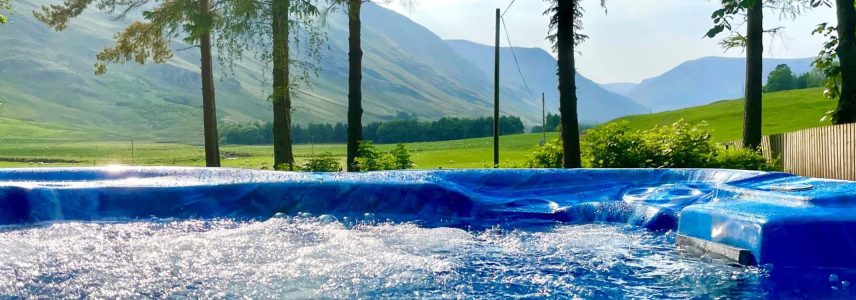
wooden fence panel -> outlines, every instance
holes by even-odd
[[[794,132],[773,135],[764,137],[761,146],[764,156],[769,160],[779,159],[784,171],[804,176],[851,180],[856,180],[856,124],[839,125],[811,128]],[[741,148],[743,144],[739,141],[724,143],[727,148]]]

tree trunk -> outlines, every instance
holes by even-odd
[[[289,0],[273,0],[272,24],[273,46],[273,72],[272,76],[273,82],[273,90],[272,101],[274,114],[273,119],[274,169],[294,171],[294,159],[292,149],[291,122],[291,104],[289,84],[289,29],[288,18],[290,5]]]
[[[762,80],[763,76],[762,71],[763,49],[763,11],[762,0],[756,0],[752,7],[748,9],[747,14],[746,66],[746,74],[744,92],[745,103],[744,114],[743,143],[744,147],[752,149],[757,149],[761,146],[762,132]]]
[[[854,9],[854,1],[840,0],[836,0],[836,4],[838,24],[837,29],[839,41],[836,51],[840,63],[841,71],[841,91],[838,104],[836,109],[833,113],[832,119],[835,124],[856,123],[856,9]]]
[[[204,138],[206,165],[208,167],[220,167],[220,159],[218,139],[215,97],[213,73],[211,47],[211,36],[209,31],[204,34],[200,40],[201,62],[201,74],[203,105],[203,116]],[[209,0],[200,0],[200,14],[205,15],[210,13]]]
[[[558,20],[557,30],[558,68],[561,122],[562,126],[561,135],[563,142],[563,168],[581,168],[580,146],[575,78],[574,43],[573,25],[574,21],[574,5],[578,4],[573,0],[558,0],[557,7]]]
[[[362,124],[361,120],[363,112],[362,105],[362,92],[361,88],[362,74],[362,59],[363,53],[361,47],[361,18],[360,13],[362,0],[348,0],[349,28],[349,83],[348,106],[348,127],[347,150],[347,170],[350,172],[359,171],[358,167],[355,162],[358,150],[358,144],[363,139],[362,132]]]

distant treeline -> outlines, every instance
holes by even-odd
[[[451,118],[444,118],[432,121],[421,121],[413,119],[369,123],[363,127],[363,138],[378,143],[401,143],[439,141],[493,136],[493,117],[483,117],[473,119]],[[273,143],[272,122],[256,122],[250,123],[221,125],[219,132],[221,144],[269,144]],[[292,128],[293,142],[297,144],[320,143],[345,143],[347,139],[347,125],[341,123],[331,124],[322,124],[294,125]],[[524,133],[524,126],[520,118],[515,116],[501,116],[500,121],[500,131],[501,135]]]
[[[548,113],[545,118],[546,130],[548,132],[557,132],[561,130],[561,119],[559,114]],[[580,123],[579,128],[581,131],[596,126],[595,124],[589,123]],[[542,133],[542,126],[533,126],[530,132],[533,133]]]
[[[561,118],[559,114],[548,113],[545,120],[546,128],[546,132],[553,132],[560,131]],[[531,130],[532,133],[537,133],[542,132],[542,126],[534,126]]]
[[[823,86],[825,79],[822,73],[816,70],[812,70],[798,75],[792,72],[789,66],[785,64],[780,64],[769,74],[767,83],[764,87],[764,92],[770,92],[817,87]]]

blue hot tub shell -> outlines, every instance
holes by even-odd
[[[99,168],[25,169],[0,169],[0,224],[11,225],[60,220],[104,220],[146,218],[219,218],[264,219],[279,213],[295,215],[301,212],[351,218],[372,212],[377,218],[418,222],[426,226],[457,226],[475,228],[506,226],[522,229],[558,223],[621,222],[656,230],[678,230],[678,243],[719,253],[747,263],[794,267],[856,267],[856,183],[801,177],[783,173],[704,169],[629,169],[537,170],[533,169],[375,172],[369,173],[295,173],[246,170],[161,167],[104,167]]]

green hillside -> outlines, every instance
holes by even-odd
[[[763,103],[763,131],[765,135],[788,132],[807,128],[830,125],[830,121],[820,122],[826,112],[834,109],[836,102],[825,99],[822,95],[822,88],[785,91],[764,94]],[[625,120],[630,122],[631,129],[647,129],[659,125],[669,124],[682,119],[689,122],[697,122],[706,121],[713,134],[713,140],[720,142],[738,140],[742,137],[743,99],[718,101],[711,104],[683,109],[652,114],[623,117],[613,121]]]
[[[0,27],[0,117],[38,123],[54,124],[70,131],[88,130],[89,140],[162,140],[202,143],[199,53],[193,49],[179,51],[165,64],[139,64],[111,65],[104,76],[94,76],[95,53],[113,43],[113,36],[128,20],[115,20],[110,16],[92,9],[75,18],[63,32],[55,32],[34,18],[30,12],[46,4],[62,2],[51,0],[19,0],[14,4],[19,12],[10,18],[10,23]],[[420,119],[431,120],[443,117],[479,117],[491,115],[493,94],[491,78],[456,52],[441,38],[426,28],[392,11],[373,4],[367,4],[363,10],[362,34],[364,57],[363,81],[364,117],[366,122],[390,120],[404,112],[415,114]],[[294,98],[294,123],[342,122],[347,110],[347,20],[343,13],[333,13],[325,24],[329,39],[322,51],[319,76],[311,88],[302,88]],[[244,58],[236,62],[234,72],[222,72],[219,64],[215,63],[218,118],[223,122],[271,121],[272,113],[267,97],[270,92],[270,67],[246,52]],[[517,89],[506,89],[502,95],[502,113],[521,117],[528,127],[541,121],[541,101]],[[555,90],[555,62],[546,52],[540,50],[545,65],[532,72],[548,74],[550,89]],[[610,110],[610,115],[582,115],[584,120],[605,120],[639,110]],[[601,105],[624,107],[611,101],[612,94],[595,99]],[[579,86],[581,93],[600,88],[592,83]],[[189,48],[175,37],[173,49]],[[529,66],[528,56],[522,56],[521,64]],[[537,86],[539,80],[533,76],[530,84]],[[307,50],[295,46],[295,54]],[[506,69],[512,65],[511,59],[505,61]],[[580,101],[596,101],[591,96]]]

